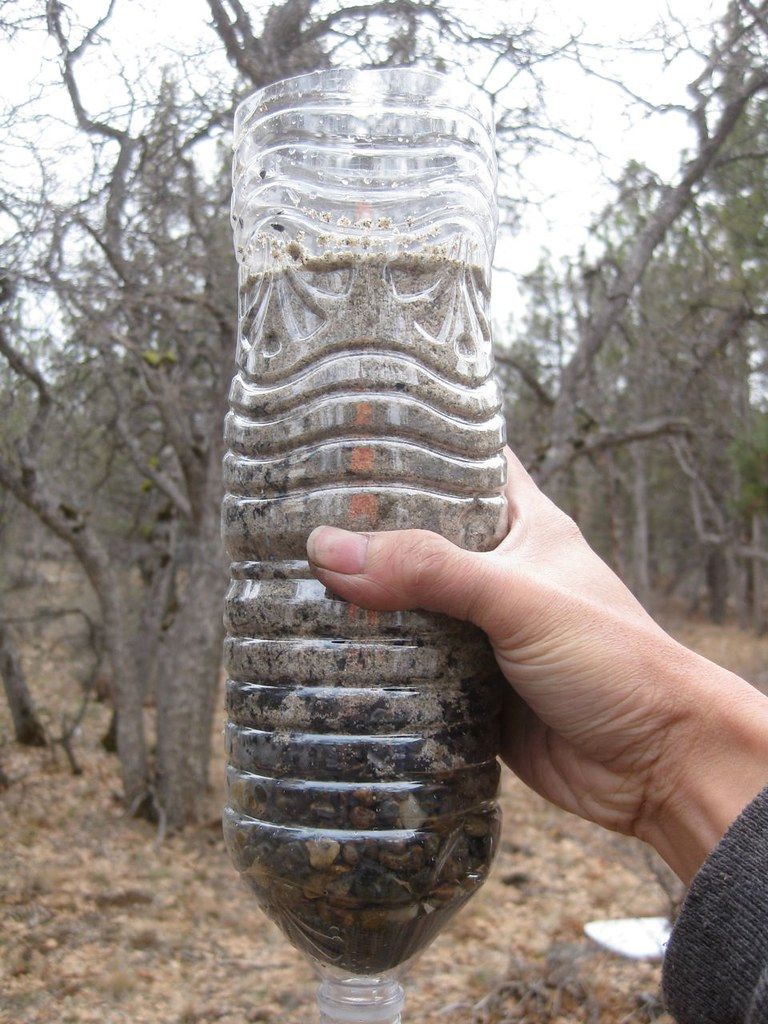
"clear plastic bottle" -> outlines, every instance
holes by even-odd
[[[485,881],[499,831],[497,748],[501,683],[485,638],[469,625],[421,611],[385,613],[362,610],[339,600],[310,575],[305,557],[306,537],[321,522],[361,530],[425,527],[475,551],[493,548],[506,532],[504,432],[488,327],[489,277],[496,230],[495,163],[491,109],[482,93],[442,75],[398,68],[378,71],[327,70],[271,85],[240,104],[235,121],[233,223],[240,274],[238,357],[227,420],[223,530],[233,569],[226,607],[228,805],[224,814],[228,850],[267,913],[325,976],[318,996],[323,1021],[397,1021],[401,999],[398,974]]]

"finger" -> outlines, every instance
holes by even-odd
[[[507,465],[506,494],[508,503],[521,513],[531,512],[540,503],[547,500],[516,454],[509,447],[505,445],[504,454]]]
[[[400,610],[417,608],[444,613],[456,618],[468,620],[487,630],[491,620],[491,608],[498,603],[500,587],[504,585],[504,572],[489,556],[461,549],[435,533],[419,530],[366,533],[354,533],[322,525],[313,531],[307,542],[308,557],[314,574],[335,594],[359,606],[380,610]]]
[[[546,522],[565,517],[562,511],[542,492],[516,455],[509,447],[505,447],[504,452],[507,465],[507,477],[505,491],[508,506],[509,522],[509,532],[496,550],[505,553],[522,544],[531,527],[537,527]]]

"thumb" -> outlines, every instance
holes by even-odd
[[[355,533],[328,526],[321,526],[312,531],[307,542],[308,559],[315,576],[336,595],[362,607],[387,611],[419,608],[470,621],[488,632],[494,601],[498,602],[501,569],[492,555],[468,551],[429,531],[417,530],[364,533]]]

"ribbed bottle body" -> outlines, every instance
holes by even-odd
[[[237,364],[226,427],[224,538],[233,564],[226,610],[228,804],[224,828],[230,852],[264,907],[299,947],[323,962],[360,975],[386,971],[417,953],[485,879],[500,826],[496,792],[500,684],[494,660],[482,634],[465,624],[424,612],[381,613],[361,610],[336,598],[311,576],[305,558],[306,535],[321,522],[363,531],[421,526],[477,551],[493,548],[505,531],[503,427],[488,324],[489,274],[495,227],[493,150],[487,114],[472,90],[458,90],[443,77],[397,68],[388,72],[322,72],[269,87],[241,106],[236,120],[233,219],[240,270],[240,323]]]

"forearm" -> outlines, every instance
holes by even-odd
[[[650,844],[687,884],[739,814],[768,783],[768,698],[737,676],[694,653],[686,651],[675,665],[669,667],[662,684],[678,695],[680,707],[677,724],[670,732],[664,755],[660,761],[656,788],[659,796],[655,806],[649,807],[637,829],[638,836]]]

